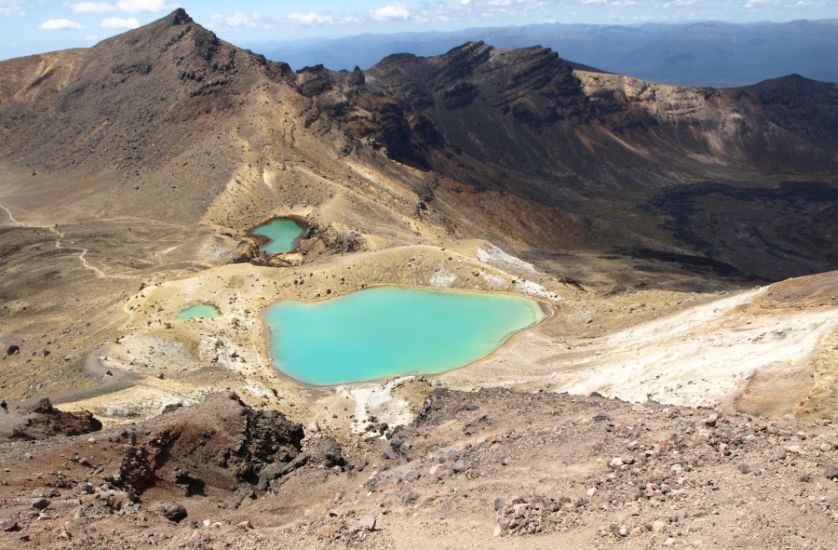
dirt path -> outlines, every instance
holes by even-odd
[[[108,277],[104,272],[89,263],[85,257],[88,251],[87,248],[66,247],[62,244],[65,234],[58,230],[56,225],[42,225],[28,224],[21,222],[15,218],[11,211],[6,206],[0,205],[0,209],[4,210],[12,224],[18,227],[34,229],[47,229],[56,235],[55,248],[70,251],[79,251],[78,259],[84,269],[91,271],[99,278],[104,278]]]
[[[84,373],[87,378],[98,380],[98,384],[92,387],[49,395],[50,402],[55,405],[75,402],[90,399],[129,388],[134,386],[140,378],[138,374],[130,372],[110,369],[101,363],[99,356],[103,348],[99,347],[88,353],[84,360]],[[14,408],[22,410],[35,405],[45,395],[9,404]]]
[[[34,226],[29,226],[22,223],[18,221],[7,207],[0,205],[0,209],[2,209],[7,215],[12,224],[19,227],[32,227]]]
[[[119,370],[111,370],[101,363],[99,356],[102,350],[101,346],[93,350],[85,356],[84,365],[85,373],[87,377],[101,380],[97,386],[80,390],[71,391],[56,395],[50,400],[55,404],[74,402],[94,398],[106,394],[126,389],[135,385],[140,376],[135,373]]]

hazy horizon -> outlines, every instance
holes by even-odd
[[[547,23],[634,26],[650,23],[681,23],[714,22],[737,24],[833,19],[838,18],[838,6],[826,0],[679,0],[638,0],[631,2],[620,0],[450,0],[399,2],[364,0],[347,5],[333,0],[310,2],[291,0],[280,5],[262,0],[246,0],[233,3],[168,2],[164,0],[122,0],[99,2],[0,0],[0,30],[6,38],[0,46],[0,60],[66,48],[90,46],[108,37],[156,20],[177,7],[183,7],[200,24],[214,31],[223,39],[238,45],[342,38],[363,35],[383,35],[404,33],[451,32],[514,26],[518,27]]]

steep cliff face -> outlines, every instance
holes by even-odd
[[[835,267],[836,250],[827,236],[835,230],[825,221],[834,202],[833,170],[838,166],[836,102],[838,87],[793,76],[739,89],[686,88],[655,84],[575,66],[548,49],[538,47],[509,51],[496,49],[482,43],[467,43],[441,56],[426,58],[403,54],[388,57],[365,73],[364,87],[344,96],[347,100],[334,121],[346,123],[349,132],[384,148],[391,158],[469,185],[472,190],[507,193],[561,212],[573,212],[606,225],[590,230],[623,252],[632,251],[670,231],[681,252],[694,253],[733,267],[732,271],[771,279]],[[775,188],[785,178],[823,180],[797,194],[792,182]],[[802,235],[808,234],[826,246],[806,245]],[[641,212],[652,216],[640,223]],[[691,207],[682,207],[688,195]]]
[[[836,165],[836,104],[838,96],[838,86],[809,80],[793,75],[747,87],[730,89],[688,88],[654,84],[623,76],[579,71],[586,90],[603,119],[613,128],[628,131],[630,139],[642,142],[645,137],[634,130],[652,125],[661,136],[668,136],[688,154],[713,156],[710,160],[743,170],[759,166],[762,170],[795,171],[830,170]]]
[[[835,112],[836,86],[790,77],[780,82],[733,90],[693,89],[655,84],[575,66],[548,49],[538,47],[503,51],[479,42],[465,44],[439,57],[423,58],[408,54],[391,55],[362,75],[361,85],[349,85],[348,73],[329,73],[321,68],[319,73],[333,84],[314,93],[307,82],[300,89],[311,96],[318,114],[326,112],[334,123],[344,124],[350,135],[384,149],[392,159],[468,183],[476,189],[502,189],[545,204],[586,201],[578,194],[644,195],[688,181],[749,178],[766,172],[801,173],[827,172],[838,165]]]
[[[578,69],[551,50],[539,47],[504,51],[479,43],[468,43],[441,56],[426,59],[408,55],[390,56],[367,72],[367,88],[397,99],[405,111],[426,117],[453,148],[479,161],[530,174],[549,176],[574,174],[597,185],[591,162],[615,175],[622,174],[631,186],[633,164],[653,168],[649,157],[666,155],[665,162],[699,177],[705,164],[725,165],[742,170],[767,167],[788,170],[827,170],[836,167],[836,86],[792,76],[747,88],[726,90],[682,88],[648,83],[622,76]]]
[[[434,132],[424,132],[434,137],[434,143],[425,143],[428,150],[441,150],[441,140],[457,155],[463,155],[482,162],[531,173],[554,173],[538,159],[552,156],[543,146],[545,134],[558,141],[591,118],[590,105],[569,63],[561,59],[552,51],[540,47],[509,51],[499,50],[479,42],[465,44],[440,57],[428,58],[400,55],[387,58],[367,72],[367,87],[374,92],[393,97],[405,111],[433,126]],[[443,169],[444,162],[423,151],[427,163],[435,169]],[[555,129],[560,127],[562,136],[553,136]]]

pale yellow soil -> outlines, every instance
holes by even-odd
[[[432,377],[434,383],[462,389],[496,386],[586,394],[595,392],[632,401],[653,401],[694,406],[714,406],[776,416],[797,412],[800,402],[809,398],[809,409],[827,399],[833,352],[826,341],[836,328],[836,308],[831,303],[807,308],[759,307],[771,290],[765,288],[719,296],[662,291],[646,291],[610,296],[560,283],[519,265],[553,295],[549,303],[555,314],[545,323],[517,335],[498,351],[468,367]],[[378,382],[342,387],[315,388],[298,384],[275,371],[268,356],[260,311],[278,299],[321,300],[372,285],[440,286],[485,291],[516,291],[517,276],[476,261],[479,243],[467,242],[444,250],[429,246],[398,247],[325,258],[313,264],[281,269],[235,264],[208,269],[194,276],[147,287],[126,300],[122,309],[128,320],[120,327],[121,338],[100,350],[101,362],[113,371],[126,370],[141,376],[136,387],[64,405],[67,410],[90,409],[110,422],[153,416],[171,402],[192,403],[215,388],[232,388],[249,402],[281,410],[322,426],[357,427],[367,413],[396,424],[410,419],[410,406],[423,392],[403,401],[391,386]],[[173,321],[176,312],[195,303],[212,303],[222,311],[218,319]],[[826,275],[797,284],[824,285],[836,276]],[[778,385],[783,387],[782,399],[775,398]]]

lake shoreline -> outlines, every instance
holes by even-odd
[[[323,296],[307,300],[280,300],[265,307],[260,314],[262,333],[260,340],[262,351],[276,373],[304,387],[325,389],[349,385],[374,384],[389,379],[407,376],[437,376],[474,365],[491,357],[523,333],[541,325],[555,314],[555,308],[542,299],[509,291],[489,291],[477,289],[443,289],[411,285],[385,284],[377,284],[342,294]],[[332,300],[336,300],[369,290],[378,289],[409,290],[435,294],[469,295],[487,297],[512,297],[527,302],[532,309],[533,319],[531,323],[512,330],[506,334],[488,351],[460,365],[431,372],[413,371],[403,371],[384,376],[377,376],[373,378],[337,382],[317,383],[298,378],[278,365],[278,361],[271,350],[275,330],[267,316],[270,309],[280,304],[317,305]]]

